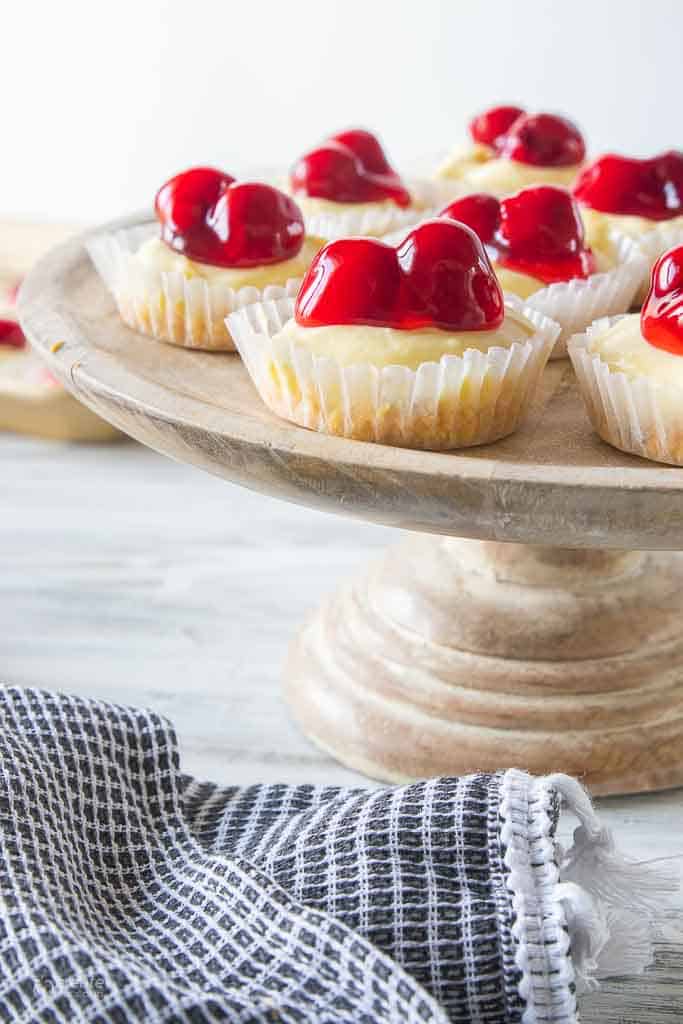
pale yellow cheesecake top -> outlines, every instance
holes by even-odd
[[[158,237],[153,237],[143,243],[132,258],[149,268],[163,272],[179,272],[186,278],[202,278],[213,284],[222,284],[236,290],[246,286],[262,289],[269,285],[285,285],[288,280],[302,277],[322,244],[319,240],[307,238],[298,254],[293,258],[279,262],[244,268],[225,268],[194,261],[181,254],[174,251]]]
[[[449,179],[462,177],[471,169],[495,158],[495,151],[492,147],[478,143],[471,142],[457,146],[453,149],[438,167],[435,174],[439,178]]]
[[[464,180],[471,191],[488,193],[499,196],[515,192],[533,185],[543,184],[564,187],[570,186],[581,169],[581,164],[559,167],[549,167],[527,164],[501,157],[497,157],[470,167],[464,173]]]
[[[522,344],[531,338],[535,331],[533,324],[520,313],[507,309],[503,323],[497,330],[452,332],[436,329],[405,330],[364,325],[335,325],[316,327],[306,327],[298,324],[294,318],[290,319],[274,337],[272,342],[292,342],[305,348],[315,355],[327,355],[343,366],[369,364],[381,367],[397,365],[416,370],[421,363],[438,362],[443,355],[462,356],[468,348],[484,352],[493,347],[509,348],[516,342]]]
[[[492,261],[493,268],[504,292],[516,295],[522,299],[527,299],[536,292],[549,286],[546,282],[527,274],[504,267]],[[604,249],[596,249],[594,253],[596,266],[595,273],[605,272],[613,268],[616,262],[614,245],[610,239],[606,239]]]
[[[492,261],[492,265],[503,292],[513,294],[522,299],[526,299],[546,286],[545,282],[530,275],[503,267]]]
[[[683,230],[683,216],[674,217],[668,220],[655,220],[639,216],[621,215],[595,210],[586,206],[579,204],[579,208],[585,229],[587,244],[597,250],[605,248],[610,231],[615,230],[628,237],[635,240],[661,226],[677,226]]]
[[[593,335],[586,346],[588,352],[596,355],[615,372],[622,372],[630,378],[645,376],[652,378],[661,383],[683,388],[683,357],[651,345],[641,334],[640,314],[631,314],[621,318],[603,331]]]

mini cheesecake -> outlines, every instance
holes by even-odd
[[[570,341],[569,351],[589,416],[596,432],[613,447],[660,462],[683,465],[683,244],[662,255],[653,268],[649,290],[641,313],[599,320]]]
[[[99,272],[114,295],[123,322],[140,332],[180,346],[230,351],[235,349],[225,323],[226,315],[239,306],[259,299],[265,294],[294,294],[320,243],[306,237],[302,214],[292,198],[274,187],[258,182],[236,182],[232,177],[212,168],[197,167],[173,177],[158,192],[155,204],[158,229],[136,228],[94,238],[88,248]]]
[[[48,371],[42,361],[27,345],[22,330],[11,309],[0,309],[0,430],[26,434],[53,440],[90,442],[113,440],[121,436],[117,430],[97,416],[68,393]]]
[[[596,317],[628,311],[642,274],[644,260],[632,244],[613,235],[605,248],[596,254],[586,245],[582,223],[577,207],[568,190],[554,186],[542,185],[524,189],[501,200],[489,194],[475,193],[455,200],[442,211],[441,216],[464,223],[473,229],[483,242],[504,292],[514,294],[558,323],[562,329],[553,357],[566,355],[566,342],[572,334],[585,329]]]
[[[501,196],[538,183],[567,187],[573,183],[585,160],[585,143],[577,127],[566,118],[546,113],[530,114],[516,106],[501,106],[489,109],[473,119],[469,124],[470,144],[455,150],[437,170],[437,178],[456,182],[468,191],[481,191]]]
[[[240,352],[262,398],[276,414],[312,429],[353,439],[418,448],[444,450],[491,442],[512,432],[521,421],[560,328],[512,298],[506,305],[482,243],[466,225],[445,220],[428,220],[410,232],[398,247],[370,238],[339,239],[328,244],[317,254],[295,300],[279,302],[277,316],[270,307],[267,316],[255,306],[231,315],[230,326]]]
[[[431,193],[422,186],[409,188],[390,164],[381,144],[375,135],[363,129],[350,129],[330,137],[320,146],[302,155],[291,170],[288,189],[302,210],[309,234],[325,240],[351,234],[361,234],[376,237],[415,222],[428,204]]]
[[[683,241],[683,151],[670,151],[648,159],[629,158],[612,154],[604,155],[587,166],[578,178],[573,190],[583,218],[588,242],[597,253],[608,248],[610,235],[614,230],[636,241],[648,260],[639,295],[639,302],[646,296],[651,268],[662,253]]]

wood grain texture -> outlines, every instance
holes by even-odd
[[[85,403],[125,431],[159,451],[264,493],[328,510],[415,530],[478,538],[590,547],[683,549],[683,471],[627,456],[602,443],[592,432],[574,387],[571,368],[563,361],[548,367],[529,420],[518,433],[492,446],[456,453],[417,452],[323,436],[278,420],[260,402],[237,357],[184,351],[135,334],[122,324],[79,239],[49,254],[31,273],[20,296],[21,318],[32,343],[43,352],[52,371]],[[56,354],[49,351],[56,340],[65,342]]]
[[[468,455],[419,453],[318,435],[277,419],[260,403],[237,357],[178,350],[129,331],[122,323],[78,238],[47,257],[31,274],[22,291],[21,316],[30,339],[74,393],[94,409],[153,448],[269,494],[395,524],[442,532],[546,544],[538,550],[425,540],[387,559],[380,575],[330,601],[302,635],[289,660],[288,693],[306,733],[352,767],[384,779],[399,779],[504,766],[506,757],[535,772],[561,769],[585,776],[597,792],[621,792],[669,786],[683,781],[683,643],[676,634],[683,601],[683,572],[678,561],[652,563],[649,571],[632,571],[633,558],[593,550],[599,540],[614,548],[634,537],[644,547],[674,546],[683,536],[683,472],[631,459],[595,441],[565,365],[549,367],[528,425],[511,439]],[[584,555],[568,551],[567,542],[590,550]],[[468,585],[471,579],[483,581],[478,594]]]
[[[52,444],[0,434],[0,613],[0,677],[6,682],[47,687],[153,708],[171,718],[179,734],[183,770],[228,784],[267,781],[370,784],[312,746],[291,721],[281,697],[281,671],[291,634],[341,578],[355,578],[370,558],[377,557],[395,535],[386,529],[269,500],[130,444],[100,447]],[[581,999],[583,1024],[677,1024],[683,1014],[683,906],[662,919],[656,965],[643,977],[606,981],[601,992]],[[668,859],[669,864],[683,866],[683,790],[641,796],[601,799],[598,808],[628,855],[639,860]],[[563,837],[567,842],[574,822],[563,822]]]
[[[342,586],[311,619],[292,648],[287,668],[287,695],[306,734],[346,764],[379,779],[394,781],[503,768],[512,763],[539,775],[559,770],[582,777],[593,793],[622,793],[683,785],[683,556],[575,550],[414,537],[394,548],[355,584]]]

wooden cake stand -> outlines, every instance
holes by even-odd
[[[268,495],[413,531],[359,582],[341,587],[312,618],[292,644],[286,671],[286,689],[291,708],[307,735],[341,761],[373,777],[394,780],[516,765],[534,772],[562,770],[583,776],[595,793],[621,793],[683,784],[683,564],[675,550],[683,550],[683,471],[624,455],[602,443],[590,430],[566,360],[549,364],[529,420],[517,434],[492,446],[446,454],[412,451],[319,435],[275,418],[259,399],[238,357],[192,352],[158,343],[125,328],[87,256],[81,237],[53,251],[32,271],[21,292],[20,315],[27,335],[59,379],[99,415],[158,451]]]

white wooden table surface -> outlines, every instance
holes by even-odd
[[[186,466],[178,465],[132,443],[109,446],[64,446],[1,435],[0,446],[0,678],[7,682],[53,688],[151,707],[172,719],[180,737],[184,768],[198,776],[231,783],[266,781],[359,782],[359,777],[337,765],[307,742],[292,724],[280,696],[278,678],[288,640],[305,615],[336,582],[358,570],[393,537],[390,530],[317,513],[246,492]],[[643,978],[605,982],[601,992],[583,999],[583,1020],[608,1024],[671,1024],[683,1020],[683,903],[663,921],[656,966]],[[601,800],[600,809],[627,853],[638,859],[670,858],[679,871],[683,866],[683,790],[647,796]]]

